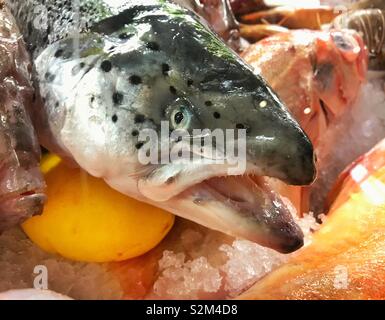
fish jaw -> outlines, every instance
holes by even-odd
[[[122,191],[130,196],[207,227],[235,237],[249,240],[283,253],[290,253],[302,247],[304,235],[296,222],[296,213],[291,209],[291,205],[274,190],[266,178],[250,174],[242,175],[212,177],[192,185],[181,192],[158,201],[156,196],[148,191],[145,196],[137,189],[138,185],[136,181],[132,180],[130,186],[120,175],[114,179],[105,180],[112,188]]]

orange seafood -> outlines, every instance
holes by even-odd
[[[300,29],[304,28],[314,30],[319,30],[323,24],[331,22],[335,17],[339,15],[339,12],[333,8],[325,6],[326,7],[303,8],[299,8],[283,6],[264,11],[259,11],[242,16],[239,20],[243,23],[250,24],[274,24],[289,28],[290,29]]]
[[[241,296],[242,299],[385,299],[385,139],[378,146],[358,160],[342,174],[330,197],[331,208],[325,224],[315,235],[311,244],[296,253],[289,262],[270,274]]]
[[[244,24],[240,25],[240,32],[242,37],[249,41],[253,43],[261,40],[267,37],[275,35],[279,33],[289,32],[289,29],[278,25],[272,24],[261,24],[251,25]]]
[[[344,30],[327,32],[304,30],[299,30],[275,35],[249,47],[241,56],[254,68],[257,73],[261,73],[267,81],[278,94],[294,116],[300,123],[316,147],[320,136],[334,119],[338,118],[357,97],[361,85],[365,80],[367,68],[368,53],[360,36],[353,31]]]

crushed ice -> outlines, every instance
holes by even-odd
[[[225,254],[225,259],[218,265],[214,266],[209,262],[207,257],[201,256],[197,258],[187,259],[185,253],[177,253],[170,251],[165,251],[159,263],[159,269],[160,275],[154,285],[154,295],[159,298],[166,299],[193,299],[210,298],[217,299],[234,297],[251,286],[258,280],[287,261],[290,255],[285,255],[246,240],[235,239],[231,244],[221,244],[217,250]],[[319,228],[319,225],[311,214],[297,220],[305,235],[305,245],[310,244],[312,232]],[[186,242],[189,236],[197,238],[197,231],[185,230],[182,236]],[[214,248],[208,251],[214,251]]]

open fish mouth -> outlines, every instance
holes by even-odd
[[[298,225],[287,203],[269,184],[268,180],[263,177],[251,174],[228,176],[213,176],[189,186],[181,192],[166,201],[157,203],[157,205],[188,219],[208,227],[225,233],[232,236],[249,240],[282,253],[291,253],[304,245],[304,234]]]

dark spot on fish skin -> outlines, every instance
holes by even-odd
[[[167,76],[170,74],[168,74],[170,70],[170,66],[168,64],[164,63],[162,65],[162,71],[163,75]]]
[[[213,105],[214,104],[210,101],[206,101],[205,104],[205,105],[209,107]]]
[[[135,123],[143,123],[145,120],[145,116],[141,114],[137,114],[134,119]]]
[[[124,40],[130,39],[133,35],[132,34],[122,33],[120,34],[119,35],[119,39]]]
[[[143,147],[144,143],[143,142],[139,142],[135,145],[136,149],[139,149]]]
[[[59,106],[59,102],[56,102],[55,104],[55,108],[58,108]]]
[[[245,129],[245,125],[240,123],[238,123],[237,125],[236,123],[236,128],[239,129]]]
[[[177,143],[181,142],[182,141],[182,137],[180,136],[178,136],[175,141]]]
[[[205,145],[205,138],[202,137],[201,140],[201,147],[204,147]]]
[[[114,50],[116,47],[117,46],[113,46],[109,48],[109,50],[110,52]]]
[[[112,97],[113,101],[115,105],[119,105],[122,104],[124,96],[119,92],[115,92]]]
[[[106,71],[106,73],[111,71],[112,67],[112,65],[110,61],[106,60],[102,62],[101,64],[101,68],[105,73]]]
[[[190,79],[188,79],[187,82],[187,86],[191,87],[194,83],[194,81]]]
[[[95,97],[93,95],[90,100],[92,104],[95,100]]]
[[[63,49],[60,49],[56,51],[55,54],[55,58],[60,58],[63,54],[64,50],[63,52]]]
[[[118,117],[115,113],[112,117],[112,120],[115,124],[118,120]]]
[[[83,62],[82,61],[79,65],[80,68],[84,68],[85,67],[85,63]]]
[[[154,42],[148,42],[146,45],[147,48],[153,51],[159,51],[160,49],[160,47],[158,43]]]
[[[213,114],[214,118],[219,119],[220,119],[221,116],[219,112],[214,112]]]
[[[175,87],[174,86],[170,86],[170,88],[169,88],[171,93],[175,95],[177,94],[177,91]]]
[[[139,131],[137,130],[133,130],[131,134],[133,134],[131,135],[135,137],[139,135]]]
[[[142,81],[141,77],[140,77],[136,75],[132,75],[129,79],[130,83],[134,85],[138,85],[142,83]]]

